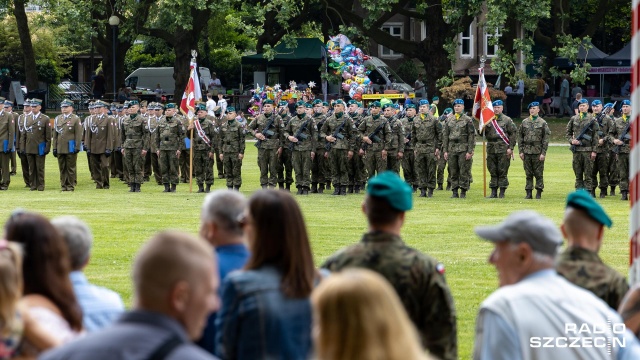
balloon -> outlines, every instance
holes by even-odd
[[[362,94],[358,93],[357,93],[353,95],[353,99],[358,100],[358,101],[362,99]]]
[[[351,79],[352,75],[348,72],[347,71],[343,71],[342,76],[345,79]]]
[[[342,89],[345,91],[349,91],[350,89],[350,84],[343,82],[342,85]]]

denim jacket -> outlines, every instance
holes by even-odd
[[[233,272],[227,276],[222,285],[222,307],[216,320],[216,353],[223,359],[286,359],[290,360],[307,359],[311,354],[312,345],[311,334],[312,311],[309,298],[295,299],[287,298],[281,290],[281,273],[273,266],[264,266],[255,270]]]

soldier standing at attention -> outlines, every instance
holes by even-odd
[[[179,158],[180,176],[180,181],[183,183],[188,183],[191,175],[190,170],[190,155],[186,155]],[[187,131],[181,145],[181,152],[185,154],[189,154],[191,145],[190,140],[190,133],[191,132]],[[180,114],[176,109],[176,114],[174,115],[182,124],[185,129],[189,127],[189,120],[187,117]]]
[[[387,147],[387,163],[386,170],[391,170],[397,173],[400,171],[400,163],[404,155],[404,145],[405,137],[402,122],[397,117],[396,110],[392,104],[386,104],[382,106],[384,115],[391,130]]]
[[[447,121],[444,127],[443,136],[443,145],[444,157],[448,162],[448,166],[451,176],[452,194],[451,198],[465,198],[470,185],[471,171],[471,162],[475,148],[475,129],[471,118],[463,113],[464,107],[464,102],[461,98],[454,101],[454,117]],[[460,196],[457,191],[460,190]]]
[[[324,111],[324,103],[320,101],[314,101],[313,106],[314,113],[313,118],[316,128],[317,138],[315,142],[316,147],[315,152],[315,156],[312,162],[311,169],[311,193],[323,193],[327,184],[330,183],[330,178],[331,174],[328,166],[329,162],[325,155],[325,141],[321,134],[322,127],[326,121],[327,117],[325,114],[329,111]]]
[[[415,165],[415,160],[414,143],[412,140],[412,131],[416,117],[416,104],[410,103],[405,105],[405,110],[406,116],[401,120],[405,136],[403,140],[404,144],[404,152],[402,161],[402,165],[404,180],[410,185],[411,185],[414,192],[419,188],[419,182]],[[423,193],[426,193],[424,189]]]
[[[114,120],[114,147],[112,155],[112,178],[116,177],[123,181],[124,181],[123,168],[123,160],[121,150],[122,146],[121,137],[120,131],[122,122],[126,116],[124,106],[120,104],[116,104],[116,114],[117,115],[113,116]]]
[[[149,115],[147,119],[147,123],[144,129],[149,133],[150,145],[149,153],[151,151],[151,165],[156,183],[159,185],[163,185],[163,180],[158,161],[158,149],[156,141],[152,141],[157,135],[157,128],[164,111],[164,106],[160,103],[152,102],[149,107]]]
[[[601,206],[585,190],[578,190],[568,195],[565,213],[561,230],[568,244],[567,248],[559,255],[556,265],[557,272],[571,282],[592,292],[608,304],[614,310],[618,308],[629,287],[625,278],[615,270],[603,263],[598,254],[602,245],[605,225],[609,229],[612,225],[612,221]]]
[[[31,116],[26,117],[23,126],[25,130],[21,138],[21,150],[26,154],[29,167],[30,185],[30,191],[44,191],[45,185],[45,169],[46,155],[50,152],[51,142],[51,128],[49,116],[40,113],[42,100],[38,99],[31,99],[31,105],[32,111]]]
[[[151,152],[147,151],[147,152],[143,159],[143,182],[147,182],[150,181],[150,177],[152,172],[151,161]],[[145,131],[148,124],[149,117],[152,116],[150,109],[149,109],[147,100],[144,100],[139,103],[139,112],[140,116],[144,119]]]
[[[447,162],[442,154],[437,160],[437,174],[436,178],[437,180],[438,186],[436,190],[443,190],[444,176],[444,171],[447,166]],[[447,121],[453,112],[453,108],[446,108],[443,113],[438,119],[440,124],[443,129]],[[447,180],[447,184],[446,189],[447,191],[451,190],[451,176],[449,171],[446,172],[448,173]],[[420,113],[426,113],[428,108],[426,106],[423,111],[423,105],[420,105]]]
[[[373,101],[370,106],[370,115],[363,119],[358,129],[359,134],[362,140],[362,148],[360,148],[359,153],[364,158],[369,179],[376,175],[385,171],[387,164],[387,146],[390,140],[391,130],[386,118],[380,115],[380,111],[381,105],[379,101]]]
[[[155,143],[162,180],[164,187],[164,192],[176,192],[176,187],[179,181],[178,172],[178,160],[182,154],[180,150],[186,130],[182,123],[174,116],[176,111],[176,104],[169,102],[166,106],[165,115],[159,120],[156,132],[156,136],[152,139]]]
[[[236,120],[237,113],[235,107],[230,106],[226,108],[225,119],[220,126],[219,137],[219,143],[218,147],[220,150],[219,160],[223,161],[223,166],[228,189],[239,191],[242,184],[241,170],[245,149],[245,140],[244,129],[240,123]]]
[[[83,130],[80,118],[73,113],[73,102],[65,98],[61,103],[61,114],[54,119],[53,146],[53,154],[58,160],[60,175],[61,191],[74,191],[77,180],[76,163],[77,165],[77,154],[79,153],[83,135]]]
[[[280,116],[274,113],[274,104],[273,100],[268,99],[263,102],[263,108],[264,113],[258,116],[248,125],[248,129],[257,140],[256,147],[258,147],[258,163],[260,170],[260,184],[262,188],[274,188],[277,181],[278,156],[282,154],[281,134],[284,125]]]
[[[610,133],[615,130],[615,119],[612,112],[611,114],[607,116],[610,120],[609,132],[605,132],[606,140],[609,144],[608,161],[607,178],[610,189],[609,196],[616,196],[615,190],[619,183],[620,182],[618,169],[617,164],[617,154],[613,151],[615,147],[613,144],[613,138]],[[606,103],[605,108],[615,106],[611,103]]]
[[[285,189],[285,182],[286,184],[286,190],[290,192],[290,187],[293,181],[292,174],[293,169],[292,160],[292,153],[289,148],[289,144],[286,140],[282,142],[283,146],[283,150],[282,153],[278,159],[278,185],[279,189]],[[278,112],[286,128],[292,117],[288,109],[288,105],[286,101],[279,101]]]
[[[17,168],[17,164],[16,153],[18,152],[19,134],[18,127],[19,121],[18,123],[19,114],[13,112],[13,102],[8,100],[4,100],[3,107],[4,111],[8,114],[13,118],[14,125],[14,137],[12,141],[12,145],[14,150],[11,154],[11,166],[10,175],[16,175]]]
[[[147,152],[149,139],[144,129],[147,119],[138,113],[139,107],[139,103],[135,100],[130,100],[128,110],[129,118],[123,121],[121,131],[122,151],[125,161],[125,165],[129,181],[131,188],[130,192],[140,192],[143,179],[144,163]]]
[[[23,180],[25,183],[25,187],[30,188],[30,178],[29,167],[26,153],[23,148],[24,145],[21,142],[22,137],[25,135],[26,130],[24,126],[26,119],[31,117],[32,111],[31,103],[31,99],[26,99],[23,105],[23,112],[18,118],[18,125],[17,123],[18,130],[16,142],[16,147],[20,161],[23,178]]]
[[[0,112],[0,190],[8,190],[10,182],[10,166],[11,156],[14,151],[14,141],[16,129],[16,123],[13,115],[4,108]],[[4,102],[5,98],[1,98],[0,102]]]
[[[302,101],[297,101],[297,115],[291,119],[285,128],[284,133],[284,137],[290,142],[293,154],[293,163],[296,179],[297,195],[308,195],[310,190],[311,170],[311,165],[312,161],[315,156],[316,140],[317,136],[316,133],[317,129],[312,117],[306,115],[306,104]]]
[[[91,166],[95,175],[96,189],[110,189],[109,170],[109,157],[111,156],[115,142],[114,137],[116,133],[114,119],[108,115],[107,104],[100,100],[94,103],[94,114],[90,121],[85,138],[85,144],[88,153],[91,159]]]
[[[630,122],[631,104],[630,100],[623,100],[621,109],[622,113],[621,117],[617,118],[610,134],[610,138],[618,150],[617,157],[617,162],[618,174],[620,181],[621,200],[628,200],[629,184],[629,165],[630,143],[631,138],[630,129]]]
[[[487,142],[486,152],[487,154],[487,168],[490,174],[490,181],[489,186],[491,190],[490,198],[504,198],[506,190],[509,184],[508,177],[508,173],[513,153],[517,140],[517,130],[516,126],[511,118],[503,114],[503,100],[495,100],[492,105],[494,110],[496,127],[493,121],[488,122],[483,129]],[[498,188],[500,188],[500,192],[498,196]]]
[[[595,192],[596,188],[600,187],[600,198],[606,198],[609,183],[608,178],[610,143],[609,133],[613,125],[613,122],[609,115],[605,115],[597,125],[598,143],[595,149],[597,154],[593,166],[591,182],[592,182],[592,196],[595,196]],[[602,102],[599,100],[594,100],[591,105],[593,112],[593,116],[597,118],[602,113],[603,109]],[[600,181],[598,183],[598,173],[600,177]]]
[[[363,188],[367,178],[366,175],[366,170],[363,157],[359,152],[354,152],[354,155],[349,162],[348,166],[349,180],[349,184],[348,193],[360,193],[360,189]],[[357,100],[348,100],[348,114],[352,121],[356,129],[358,129],[364,117],[360,111],[361,105]],[[356,131],[354,134],[355,149],[360,149],[362,145],[361,135]]]
[[[410,128],[411,134],[411,143],[415,153],[415,169],[414,178],[421,191],[419,197],[432,197],[436,184],[437,159],[441,156],[443,133],[442,125],[429,111],[421,114],[413,120]],[[410,118],[415,112],[415,105],[408,105],[407,114]]]
[[[423,346],[432,354],[440,359],[457,360],[456,313],[451,293],[444,276],[445,268],[437,260],[406,245],[400,235],[406,218],[406,214],[412,207],[412,189],[393,172],[387,171],[370,179],[366,189],[366,195],[362,208],[368,222],[369,232],[364,235],[359,243],[343,249],[329,257],[321,267],[334,272],[349,268],[366,268],[380,274],[393,286],[418,332]]]
[[[226,121],[226,110],[223,111],[223,106],[218,105],[215,108],[213,116],[208,113],[207,118],[214,124],[214,128],[217,134],[222,123]],[[221,150],[217,146],[217,142],[214,145],[214,159],[211,160],[210,165],[212,168],[212,173],[214,164],[215,164],[217,170],[217,174],[219,179],[223,179],[225,176],[224,166],[223,161],[220,161],[219,157]],[[226,105],[226,100],[224,100],[224,109],[228,108]]]
[[[592,187],[592,181],[593,163],[597,156],[596,149],[599,140],[597,132],[598,126],[593,116],[588,113],[589,104],[587,99],[580,99],[578,108],[579,113],[571,118],[567,125],[566,132],[566,137],[568,141],[572,146],[574,150],[572,164],[576,179],[575,184],[575,189],[585,189],[590,192],[596,192]],[[585,127],[589,127],[587,131],[581,139],[577,139]]]
[[[345,103],[341,100],[334,101],[334,111],[332,115],[328,117],[321,129],[322,138],[328,143],[325,147],[327,151],[325,154],[331,166],[332,180],[335,192],[331,195],[347,195],[348,175],[347,166],[348,160],[352,158],[353,154],[354,138],[354,131],[352,121],[345,113]]]
[[[95,172],[92,164],[90,152],[88,150],[88,135],[90,131],[90,124],[92,123],[95,113],[96,113],[95,102],[91,101],[88,105],[89,115],[84,118],[82,122],[83,130],[83,142],[82,144],[83,148],[86,152],[88,167],[92,181],[96,182],[97,176]]]
[[[216,142],[215,124],[207,118],[206,103],[202,102],[196,104],[197,116],[187,129],[189,131],[194,129],[193,143],[191,145],[193,148],[193,164],[194,176],[196,177],[198,186],[198,193],[209,193],[210,189],[214,182],[213,169],[210,163],[214,156],[215,140]],[[204,186],[206,183],[206,191]]]
[[[550,134],[549,128],[545,120],[538,116],[539,110],[539,102],[533,102],[528,105],[530,116],[522,121],[518,134],[518,145],[520,157],[523,162],[526,178],[526,183],[525,187],[526,195],[525,199],[532,199],[532,191],[534,187],[533,178],[535,177],[536,181],[535,185],[536,191],[536,199],[540,199],[544,188],[544,182],[543,178],[544,168],[544,163],[549,142]]]

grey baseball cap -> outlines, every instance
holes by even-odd
[[[524,242],[530,245],[533,251],[549,255],[556,255],[559,246],[563,243],[563,238],[557,226],[549,219],[534,211],[528,210],[513,212],[500,224],[493,226],[486,226],[476,227],[474,230],[478,236],[493,243],[507,241],[514,243],[519,243]]]

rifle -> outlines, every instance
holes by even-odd
[[[308,135],[302,133],[307,128],[309,121],[310,123],[310,118],[309,120],[305,121],[297,131],[294,137],[300,141],[308,139]],[[292,151],[294,147],[297,143],[291,142],[288,146],[288,150]]]
[[[612,107],[608,108],[606,108],[595,118],[591,121],[584,127],[583,128],[579,134],[575,139],[576,140],[582,141],[583,139],[588,141],[591,140],[591,136],[587,135],[586,133],[591,129],[592,125],[596,122],[600,125],[602,124],[602,119],[614,108]],[[570,148],[571,152],[575,152],[576,145],[572,144]]]
[[[332,135],[332,137],[337,138],[336,142],[330,143],[332,142],[327,142],[325,145],[325,149],[326,151],[330,151],[332,147],[336,144],[338,139],[344,139],[344,135],[341,134],[341,131],[344,127],[348,119],[348,117],[346,117],[344,121],[338,126]]]
[[[625,129],[618,139],[618,140],[622,141],[631,139],[631,137],[629,134],[630,127],[631,125],[631,121],[629,121],[629,122]],[[615,145],[613,149],[611,150],[616,154],[618,154],[622,145]]]
[[[377,136],[378,132],[380,132],[387,123],[386,119],[372,132],[367,136],[373,142],[377,143],[381,141],[381,139]],[[362,150],[366,151],[369,144],[363,142]]]
[[[276,115],[272,114],[271,118],[267,123],[265,127],[262,131],[261,134],[265,136],[267,138],[269,138],[275,134],[273,131],[269,130],[275,120]],[[260,149],[262,140],[257,140],[257,142],[253,145]]]

